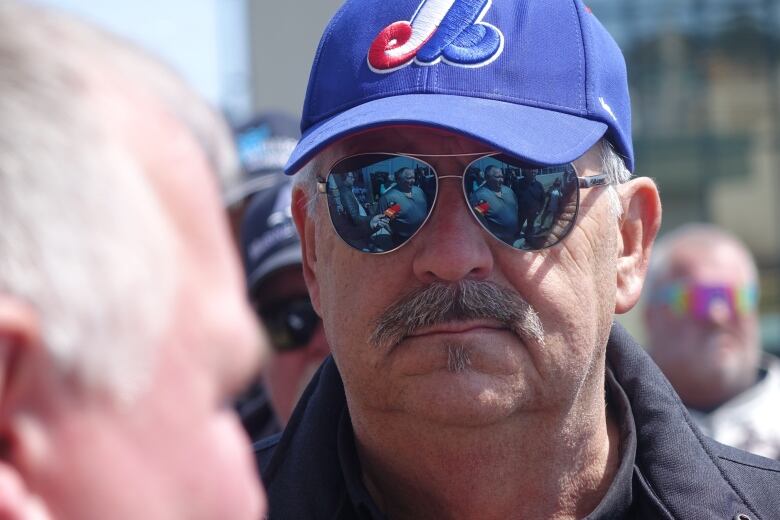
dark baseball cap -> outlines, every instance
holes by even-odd
[[[291,212],[291,199],[292,183],[290,178],[279,174],[275,177],[280,181],[254,194],[248,203],[241,226],[240,235],[241,251],[244,263],[249,291],[252,295],[267,277],[282,268],[301,264],[301,246],[299,236],[293,222]]]
[[[236,187],[226,195],[226,204],[230,206],[257,192],[269,187],[276,183],[298,141],[300,134],[297,119],[287,113],[273,111],[259,114],[246,123],[234,129],[234,137],[243,171],[243,177]]]

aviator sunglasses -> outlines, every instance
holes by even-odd
[[[726,311],[730,319],[748,315],[756,311],[758,306],[759,294],[757,285],[753,283],[743,284],[703,284],[690,281],[679,281],[667,283],[658,287],[650,294],[649,303],[655,306],[666,308],[679,317],[692,318],[698,320],[709,320],[716,307]]]
[[[553,246],[565,238],[574,226],[578,213],[580,200],[579,189],[608,185],[607,174],[579,177],[573,163],[550,166],[538,166],[508,155],[499,153],[480,153],[431,155],[388,153],[361,153],[341,159],[332,166],[325,178],[318,178],[318,192],[327,196],[329,215],[335,231],[346,244],[362,252],[380,254],[395,251],[414,237],[429,219],[436,202],[440,182],[446,179],[458,179],[462,184],[462,190],[471,214],[488,233],[501,242],[517,250],[534,251]],[[434,157],[476,157],[464,168],[462,175],[438,175],[436,169],[422,159]]]

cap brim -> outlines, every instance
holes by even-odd
[[[265,280],[270,275],[279,269],[293,265],[298,265],[302,264],[302,256],[300,242],[285,248],[266,259],[250,274],[247,280],[247,284],[251,293],[255,291],[261,282]]]
[[[607,124],[565,113],[498,100],[441,94],[407,94],[378,99],[361,104],[315,125],[306,131],[293,152],[285,168],[287,175],[294,174],[325,146],[353,133],[378,126],[407,124],[431,126],[452,131],[470,137],[494,147],[499,151],[511,154],[541,165],[550,165],[566,163],[579,158],[607,132]]]

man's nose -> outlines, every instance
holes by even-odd
[[[719,298],[715,298],[707,302],[703,318],[708,322],[720,326],[726,325],[732,319],[732,312],[727,302]]]
[[[470,212],[462,192],[462,179],[449,178],[440,180],[438,197],[432,214],[415,241],[415,257],[413,263],[414,274],[422,282],[428,284],[435,281],[454,282],[467,278],[474,279],[485,279],[489,277],[494,267],[493,253],[488,242],[490,239]]]

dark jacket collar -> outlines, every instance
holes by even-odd
[[[758,517],[732,482],[713,452],[713,445],[693,423],[687,411],[668,381],[647,354],[619,324],[612,327],[607,349],[607,361],[612,368],[616,379],[628,397],[635,418],[637,437],[636,473],[643,485],[647,486],[647,492],[654,494],[658,504],[675,518],[733,518],[741,512],[750,512]]]

